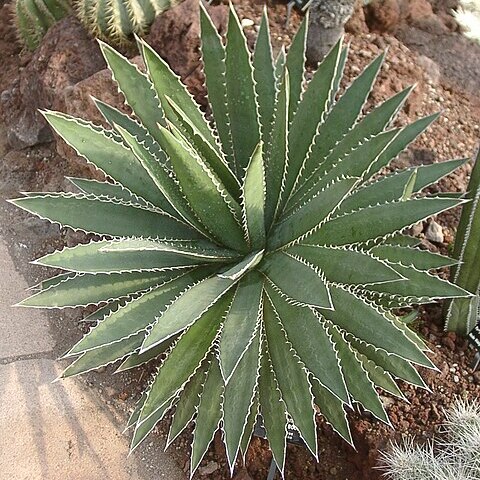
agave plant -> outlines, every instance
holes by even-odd
[[[67,272],[40,284],[36,293],[20,304],[29,307],[61,308],[90,305],[100,307],[88,320],[100,320],[65,356],[78,358],[62,373],[65,378],[121,360],[120,372],[159,358],[160,364],[128,423],[134,428],[132,448],[136,447],[169,411],[174,411],[168,439],[169,445],[193,420],[194,424],[190,471],[195,472],[217,429],[222,428],[228,462],[233,470],[239,452],[246,452],[256,420],[261,417],[276,464],[284,471],[287,426],[294,425],[313,455],[317,456],[316,407],[347,442],[352,442],[344,408],[356,402],[386,424],[390,422],[375,387],[402,398],[394,377],[425,388],[414,364],[434,369],[423,342],[391,309],[469,294],[459,287],[430,274],[429,270],[454,263],[451,259],[415,248],[416,240],[401,233],[406,227],[464,202],[457,198],[420,196],[419,191],[464,163],[458,160],[403,170],[374,181],[375,174],[384,167],[436,118],[436,114],[399,129],[388,127],[412,89],[406,89],[362,117],[361,111],[384,58],[380,56],[365,69],[337,102],[336,97],[348,51],[340,40],[304,86],[304,53],[308,19],[302,24],[286,56],[283,49],[273,63],[266,13],[263,17],[254,52],[250,54],[236,12],[231,8],[225,46],[203,7],[200,15],[203,63],[213,120],[209,122],[177,76],[145,42],[138,40],[147,75],[109,46],[101,44],[106,61],[135,118],[97,100],[97,106],[111,126],[109,130],[60,113],[44,112],[51,125],[68,144],[105,174],[111,182],[71,178],[82,193],[32,193],[13,201],[19,207],[63,226],[99,235],[95,240],[46,255],[36,262]]]
[[[477,293],[471,298],[458,298],[448,302],[446,310],[446,329],[455,331],[464,335],[468,334],[480,320],[480,245],[479,241],[480,229],[480,150],[476,158],[465,197],[472,201],[464,206],[456,235],[453,256],[459,260],[461,264],[452,268],[450,274],[452,282],[461,286],[472,293]]]
[[[116,44],[126,44],[132,41],[133,34],[143,35],[147,33],[156,16],[160,14],[176,4],[181,2],[181,0],[83,0],[77,0],[76,5],[77,16],[81,20],[85,27],[92,35]]]
[[[17,27],[18,35],[22,43],[30,50],[35,50],[46,33],[49,28],[56,22],[68,14],[71,9],[68,0],[15,0],[13,16]]]

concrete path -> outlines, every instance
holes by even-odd
[[[170,480],[184,480],[185,476],[168,454],[163,453],[162,446],[158,444],[150,454],[140,451],[128,457],[128,435],[122,435],[122,426],[118,425],[106,407],[97,402],[81,384],[73,378],[52,383],[59,373],[59,367],[53,357],[54,341],[50,334],[47,319],[40,310],[10,307],[25,296],[26,283],[16,270],[5,245],[0,239],[0,480],[158,480],[164,478]]]

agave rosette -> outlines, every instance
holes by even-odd
[[[339,41],[305,85],[304,56],[307,21],[302,24],[286,56],[283,50],[273,62],[266,13],[262,21],[254,52],[250,54],[237,15],[231,7],[225,45],[202,6],[200,15],[203,59],[212,121],[208,120],[170,67],[143,40],[138,42],[146,67],[146,75],[109,46],[101,46],[111,72],[133,113],[131,117],[100,101],[95,102],[110,126],[110,130],[57,112],[44,113],[57,133],[82,156],[106,174],[110,182],[71,178],[80,193],[34,193],[13,201],[16,205],[52,222],[99,235],[100,239],[52,253],[36,261],[40,264],[63,269],[66,273],[44,282],[22,306],[56,308],[96,305],[100,308],[87,319],[99,321],[65,356],[77,358],[62,374],[69,377],[120,360],[119,372],[159,358],[161,363],[128,423],[134,427],[132,449],[137,446],[169,410],[173,412],[168,444],[194,421],[191,472],[196,470],[217,429],[221,428],[231,469],[240,453],[246,453],[256,419],[261,417],[277,466],[284,471],[287,425],[294,425],[312,454],[317,456],[315,415],[318,410],[345,440],[352,443],[345,410],[355,402],[384,422],[389,422],[377,389],[403,397],[395,379],[426,387],[414,365],[433,368],[421,339],[391,309],[469,294],[428,271],[455,263],[451,259],[417,248],[417,240],[401,233],[409,226],[462,203],[458,197],[418,195],[423,189],[464,163],[460,160],[410,168],[376,179],[372,178],[431,124],[435,114],[398,129],[389,126],[412,89],[404,90],[363,116],[362,110],[384,58],[376,58],[337,100],[348,49]]]

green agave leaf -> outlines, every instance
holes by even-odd
[[[217,240],[228,247],[239,250],[245,249],[245,243],[242,230],[237,220],[241,215],[240,206],[228,193],[220,181],[205,163],[193,152],[187,149],[185,145],[177,140],[168,130],[162,128],[162,147],[166,152],[172,162],[173,168],[187,200],[197,216]]]
[[[335,165],[339,160],[347,155],[353,150],[370,138],[376,136],[388,127],[413,89],[413,87],[408,87],[401,92],[388,99],[359,120],[358,124],[345,134],[341,140],[336,144],[328,155],[325,160],[325,166],[321,163],[315,171],[328,165]]]
[[[365,172],[387,146],[398,134],[398,130],[391,130],[379,134],[367,140],[350,153],[338,160],[338,163],[334,165],[328,165],[326,161],[319,170],[323,170],[321,174],[314,174],[306,181],[303,184],[291,198],[289,202],[290,208],[294,207],[300,203],[304,203],[310,199],[332,182],[339,178],[348,177],[362,178]]]
[[[284,470],[286,450],[286,426],[287,422],[286,409],[271,362],[265,337],[262,339],[262,353],[259,380],[259,394],[260,412],[263,420],[263,424],[266,431],[270,449],[276,464],[282,475]]]
[[[380,388],[386,392],[401,399],[405,400],[405,397],[389,373],[385,371],[380,367],[378,366],[372,361],[366,357],[357,353],[357,357],[360,361],[364,369],[375,386]]]
[[[386,260],[391,263],[399,263],[405,266],[412,266],[418,270],[430,270],[458,264],[457,260],[425,250],[414,248],[391,245],[382,245],[382,244],[372,248],[370,252],[377,257],[381,259]]]
[[[427,388],[422,378],[414,367],[406,360],[396,355],[391,354],[370,344],[368,344],[358,339],[351,335],[347,335],[346,339],[352,346],[355,350],[369,359],[384,370],[389,372],[397,378],[401,379],[415,386],[423,388]]]
[[[180,275],[182,272],[167,271],[163,272],[142,272],[99,274],[79,274],[39,292],[19,303],[20,306],[44,308],[58,308],[84,306],[117,299],[167,282]]]
[[[145,207],[151,206],[153,205],[131,192],[122,185],[117,183],[110,183],[87,179],[67,177],[67,179],[81,191],[81,193],[94,195],[97,197],[106,197],[111,200],[130,203]]]
[[[377,418],[390,426],[390,422],[388,416],[384,409],[383,405],[372,381],[369,376],[368,372],[364,367],[357,353],[350,347],[343,334],[332,324],[328,322],[327,327],[337,348],[348,391],[352,398],[373,414]]]
[[[303,90],[304,74],[306,42],[308,29],[309,14],[307,13],[294,37],[291,44],[286,57],[285,67],[288,71],[290,76],[290,88],[289,117],[289,121],[292,121],[302,94]]]
[[[217,361],[213,360],[209,369],[206,382],[202,393],[198,410],[193,437],[191,460],[191,475],[193,476],[208,448],[218,428],[222,415],[221,405],[224,388],[219,366]]]
[[[397,233],[392,236],[381,240],[380,245],[391,245],[403,247],[416,247],[422,242],[419,238]]]
[[[286,183],[287,192],[291,191],[297,179],[303,162],[307,154],[318,129],[326,114],[326,110],[334,88],[335,77],[338,70],[342,52],[343,38],[341,38],[322,62],[309,83],[294,117],[293,117],[289,135],[290,150],[289,155],[289,167],[288,174],[285,179]],[[283,198],[282,207],[288,198]],[[296,97],[297,102],[300,97]]]
[[[258,330],[256,334],[240,360],[228,383],[225,387],[223,402],[223,417],[224,439],[229,466],[232,473],[235,465],[235,461],[239,452],[241,440],[244,433],[249,413],[253,402],[259,367],[260,339],[260,333]]]
[[[172,110],[168,102],[167,97],[173,100],[188,116],[190,120],[202,134],[205,139],[212,145],[216,145],[214,136],[203,114],[195,102],[193,98],[179,78],[170,68],[166,62],[143,40],[139,39],[139,45],[141,53],[147,69],[150,80],[154,86],[164,112],[170,122],[175,123],[176,116]]]
[[[263,157],[263,148],[261,143],[255,149],[246,170],[245,175],[243,189],[243,215],[245,224],[244,228],[248,237],[251,248],[255,249],[264,248],[266,239],[264,210],[265,208],[265,175]]]
[[[156,347],[143,353],[139,353],[139,349],[134,352],[125,359],[119,366],[114,373],[117,373],[131,369],[147,363],[157,358],[161,355],[165,353],[170,348],[172,344],[175,339],[173,338],[160,344]]]
[[[120,299],[115,300],[108,303],[102,307],[97,309],[93,312],[85,317],[80,321],[84,322],[96,322],[103,319],[104,317],[117,310],[121,305],[125,305],[131,298],[134,298],[134,296],[130,297],[124,297]]]
[[[182,433],[193,418],[198,408],[200,401],[200,397],[202,393],[206,378],[207,373],[210,363],[205,361],[202,365],[196,372],[186,385],[180,396],[175,408],[175,412],[173,416],[167,439],[167,447]]]
[[[206,240],[170,241],[164,242],[159,240],[155,240],[139,238],[125,238],[114,241],[109,241],[107,246],[102,248],[102,252],[115,252],[120,251],[124,253],[150,251],[163,252],[165,255],[172,254],[180,255],[195,260],[207,263],[212,262],[232,262],[237,260],[241,255],[232,250],[220,247]]]
[[[310,308],[296,307],[290,304],[283,298],[274,289],[267,285],[267,292],[276,310],[289,341],[296,352],[306,367],[322,385],[328,389],[343,402],[349,403],[348,395],[334,344],[328,334],[323,324]]]
[[[260,126],[258,122],[255,95],[253,72],[250,56],[244,34],[237,15],[231,4],[230,9],[228,25],[225,61],[226,65],[226,85],[227,101],[231,134],[237,175],[238,179],[243,176],[243,169],[247,168],[248,161],[260,139]]]
[[[379,260],[383,256],[375,254],[376,250],[372,249],[372,255],[366,252],[345,248],[334,248],[315,246],[297,245],[289,248],[285,251],[303,259],[308,263],[322,269],[328,281],[335,283],[353,285],[372,284],[398,281],[403,278],[394,268]]]
[[[289,98],[289,76],[288,71],[286,69],[277,99],[275,117],[272,127],[272,140],[270,148],[266,151],[265,164],[265,180],[266,186],[265,209],[265,225],[268,230],[277,216],[282,197],[283,180],[286,174],[288,162],[288,120]]]
[[[369,241],[396,232],[413,225],[427,218],[464,203],[463,200],[443,198],[422,198],[390,203],[386,203],[362,209],[351,213],[336,217],[324,224],[317,230],[305,238],[302,243],[311,244],[340,246]]]
[[[309,154],[304,160],[302,169],[298,173],[302,174],[301,179],[296,182],[299,187],[313,172],[318,164],[318,159],[323,159],[341,138],[352,128],[366,101],[384,59],[384,54],[374,60],[351,85],[335,104],[323,123],[310,149]],[[291,188],[286,190],[291,191]]]
[[[125,430],[129,429],[131,427],[136,423],[140,414],[142,408],[145,402],[147,397],[147,394],[148,393],[144,392],[136,404],[134,410],[130,416]]]
[[[381,171],[381,169],[389,165],[389,163],[434,122],[438,118],[439,114],[437,113],[420,119],[402,128],[397,136],[370,167],[369,171],[365,177],[367,179]]]
[[[312,390],[315,404],[319,407],[321,413],[336,432],[346,441],[353,446],[353,439],[352,439],[346,413],[343,407],[343,402],[338,397],[334,395],[326,388],[321,385],[320,382],[315,379],[311,379]]]
[[[267,145],[270,140],[272,125],[272,121],[274,117],[276,92],[273,58],[267,12],[265,5],[256,43],[252,61],[253,65],[253,73],[255,84],[256,97],[258,102],[258,110],[262,135],[261,136],[263,144]]]
[[[282,45],[276,59],[275,58],[274,71],[276,86],[277,90],[278,89],[283,77],[284,71],[285,73],[286,54],[284,45]]]
[[[195,216],[186,199],[180,186],[176,180],[161,161],[154,154],[154,152],[150,151],[145,144],[118,125],[115,125],[116,130],[120,133],[124,141],[136,156],[142,165],[151,177],[157,187],[162,193],[171,206],[170,210],[173,208],[175,216],[185,221],[204,235],[206,235],[205,229]]]
[[[222,375],[227,385],[232,375],[253,339],[258,326],[262,305],[263,279],[257,272],[253,271],[243,277],[240,281],[237,288],[231,305],[224,322],[219,344],[219,361]]]
[[[217,150],[217,145],[213,146],[204,138],[202,134],[190,120],[186,114],[180,108],[175,102],[167,97],[170,105],[177,116],[184,142],[192,149],[196,151],[215,173],[228,191],[234,198],[240,198],[241,192],[239,181],[222,156]]]
[[[206,357],[218,332],[222,318],[228,307],[229,299],[224,298],[203,314],[200,319],[196,322],[183,334],[172,348],[160,368],[149,390],[148,396],[139,418],[140,424],[178,392],[192,376]]]
[[[68,145],[72,147],[77,153],[106,174],[135,194],[163,209],[168,208],[168,204],[155,184],[133,153],[121,143],[121,139],[110,131],[81,120],[56,112],[43,112],[46,120]]]
[[[203,62],[203,67],[209,102],[212,110],[216,128],[222,147],[231,170],[236,173],[236,166],[231,133],[229,123],[229,112],[227,100],[225,49],[223,45],[222,40],[205,9],[204,5],[200,2],[201,51]]]
[[[85,351],[100,347],[104,345],[116,342],[141,331],[146,331],[147,327],[155,322],[156,316],[161,308],[172,301],[186,288],[209,274],[202,269],[198,269],[157,287],[154,287],[139,297],[134,299],[108,316],[79,341],[68,353],[68,355],[75,355]]]
[[[145,438],[154,428],[157,423],[162,420],[166,413],[172,406],[175,400],[176,399],[172,399],[168,402],[167,402],[158,409],[147,419],[141,423],[137,423],[135,429],[132,440],[130,446],[130,453],[138,447],[138,446]]]
[[[61,373],[61,378],[65,378],[78,375],[110,364],[123,358],[141,345],[144,337],[144,332],[140,332],[140,333],[124,339],[121,341],[113,344],[109,344],[102,347],[87,352],[83,354]]]
[[[101,50],[114,79],[117,83],[127,102],[135,114],[153,137],[158,138],[159,131],[157,124],[165,126],[165,120],[158,95],[155,91],[151,82],[147,75],[143,74],[136,65],[130,62],[118,52],[110,46],[99,40]]]
[[[185,224],[164,213],[128,204],[101,199],[90,195],[61,193],[49,193],[12,200],[11,203],[40,217],[63,226],[100,235],[117,236],[140,236],[179,239],[190,239],[201,238],[201,235]]]
[[[309,449],[316,458],[317,454],[317,441],[311,389],[304,367],[293,353],[282,329],[279,317],[268,296],[264,302],[264,320],[267,343],[274,373],[278,383],[282,398],[285,403],[287,410],[300,434]]]
[[[280,219],[280,222],[275,225],[268,239],[268,244],[271,249],[275,249],[296,241],[301,241],[304,237],[309,238],[310,232],[321,231],[322,229],[321,225],[332,213],[335,209],[354,187],[359,180],[356,176],[338,179],[325,187],[309,200],[294,211],[288,216]]]
[[[131,251],[107,249],[112,243],[110,239],[102,241],[96,241],[86,244],[80,244],[73,247],[67,247],[62,250],[43,256],[34,262],[36,264],[59,268],[70,271],[84,273],[115,273],[138,271],[158,271],[180,267],[191,267],[208,262],[202,257],[185,256],[175,252],[158,250],[135,250]]]
[[[423,366],[431,367],[431,363],[425,355],[397,326],[372,304],[368,304],[365,300],[342,288],[330,285],[330,290],[334,310],[321,309],[322,315],[332,323],[364,341]]]
[[[225,271],[218,273],[219,277],[236,281],[240,279],[244,274],[250,271],[258,264],[259,264],[263,257],[264,251],[262,250],[257,252],[253,252],[250,254],[244,257],[244,259],[239,262],[232,267],[228,267]]]
[[[193,324],[197,321],[222,298],[235,282],[231,280],[216,276],[201,281],[183,292],[176,300],[169,304],[165,310],[160,314],[144,342],[142,346],[141,352],[147,351]],[[228,298],[231,296],[227,296],[223,298]]]
[[[260,269],[265,275],[282,293],[288,297],[290,302],[301,305],[314,306],[326,308],[332,308],[330,293],[321,271],[315,267],[292,256],[283,252],[279,251],[265,257],[260,266]]]
[[[417,173],[413,189],[414,193],[419,192],[427,186],[436,182],[443,177],[454,171],[466,162],[462,159],[443,162],[436,164],[414,167],[388,175],[373,183],[368,184],[354,192],[343,202],[338,213],[344,213],[380,203],[392,201],[401,199],[405,185],[414,170]]]
[[[258,385],[255,390],[255,394],[246,422],[240,445],[240,449],[243,459],[244,464],[247,452],[253,433],[254,428],[256,423],[259,410],[259,402]]]
[[[405,278],[405,280],[397,282],[395,286],[387,284],[366,286],[365,289],[381,293],[385,293],[402,297],[413,297],[416,301],[411,303],[430,303],[433,299],[464,297],[471,297],[470,293],[458,286],[424,271],[419,271],[414,268],[392,263],[391,266]]]

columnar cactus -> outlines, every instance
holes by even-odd
[[[62,373],[65,378],[122,360],[118,372],[155,360],[160,364],[128,423],[134,428],[132,448],[136,447],[169,411],[175,410],[168,439],[169,444],[194,421],[191,472],[196,470],[217,430],[221,427],[231,470],[241,452],[246,453],[257,417],[260,413],[274,458],[282,472],[285,464],[287,425],[295,425],[313,455],[317,457],[316,406],[346,442],[352,442],[345,410],[357,402],[384,423],[390,423],[376,387],[402,398],[396,377],[419,387],[426,387],[414,365],[433,368],[423,340],[390,309],[447,298],[469,296],[466,291],[428,272],[452,263],[451,259],[416,248],[416,240],[401,233],[411,225],[464,202],[459,198],[421,194],[424,188],[463,164],[463,159],[407,169],[378,179],[376,174],[436,119],[435,114],[398,129],[389,126],[412,89],[408,87],[364,116],[361,112],[385,56],[377,57],[337,100],[348,49],[339,41],[305,85],[304,56],[308,19],[302,24],[285,58],[283,50],[274,63],[266,13],[262,20],[254,53],[250,53],[237,15],[231,6],[225,45],[202,6],[200,18],[204,69],[213,120],[209,122],[186,88],[150,46],[139,40],[147,75],[106,44],[101,44],[107,63],[135,118],[97,100],[96,104],[112,128],[107,129],[61,113],[45,112],[45,117],[64,140],[111,179],[109,183],[72,178],[80,193],[28,193],[12,203],[44,219],[100,236],[95,240],[48,254],[36,262],[66,272],[42,283],[21,306],[59,308],[96,304],[98,324],[64,356],[77,359]]]
[[[469,333],[480,319],[480,152],[479,150],[472,172],[467,191],[466,198],[471,201],[463,206],[462,214],[456,236],[453,256],[459,260],[460,264],[451,268],[451,281],[476,295],[470,298],[455,299],[448,303],[446,318],[446,329],[458,332],[465,335]]]
[[[41,40],[51,25],[62,18],[70,12],[70,5],[68,0],[15,0],[14,11],[14,16],[18,31],[19,38],[29,50],[35,50],[38,46]]]
[[[133,34],[141,35],[147,33],[156,16],[160,14],[174,5],[181,2],[181,0],[77,0],[76,5],[77,15],[87,29],[95,36],[113,43],[122,44],[130,42],[133,38]]]

